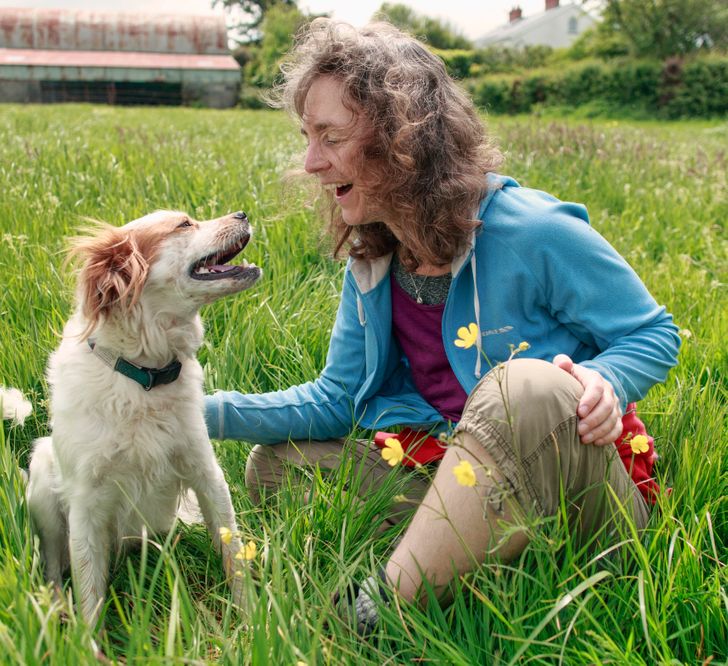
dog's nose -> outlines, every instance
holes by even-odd
[[[236,219],[243,221],[247,221],[247,217],[246,213],[242,211],[239,211],[235,213],[234,212],[233,217]]]

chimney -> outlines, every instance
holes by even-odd
[[[515,6],[510,10],[509,17],[509,22],[512,23],[522,18],[522,10],[519,6]],[[555,1],[558,3],[558,0]]]
[[[551,9],[554,9],[559,7],[559,0],[545,0],[545,10],[547,11]]]

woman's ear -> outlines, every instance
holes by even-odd
[[[70,256],[81,261],[78,283],[78,295],[83,314],[88,320],[88,332],[92,331],[102,318],[107,318],[115,308],[122,314],[128,312],[138,302],[149,271],[149,264],[140,249],[133,233],[122,228],[104,225],[94,230],[93,235],[75,239]]]

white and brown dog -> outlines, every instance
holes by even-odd
[[[241,601],[242,579],[235,575],[241,545],[237,536],[221,544],[220,527],[238,533],[229,489],[209,441],[203,415],[203,374],[195,355],[204,337],[198,312],[201,306],[250,287],[261,277],[261,269],[250,263],[228,264],[249,243],[251,231],[245,214],[239,212],[207,222],[196,222],[182,212],[158,211],[120,227],[104,225],[87,237],[77,239],[71,254],[81,261],[75,312],[64,328],[62,343],[50,358],[48,367],[52,436],[36,440],[31,457],[27,504],[39,535],[47,580],[59,584],[69,561],[78,605],[89,626],[96,624],[105,595],[111,553],[120,551],[126,540],[137,543],[144,530],[155,533],[169,531],[184,493],[194,491],[215,546],[222,547],[222,559],[236,601]]]

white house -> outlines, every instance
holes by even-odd
[[[545,8],[543,12],[532,16],[524,16],[520,7],[516,6],[510,11],[508,23],[493,30],[474,42],[476,47],[503,46],[518,48],[535,45],[543,45],[555,48],[568,47],[583,32],[597,22],[595,18],[575,3],[560,5],[559,0],[545,0]]]

